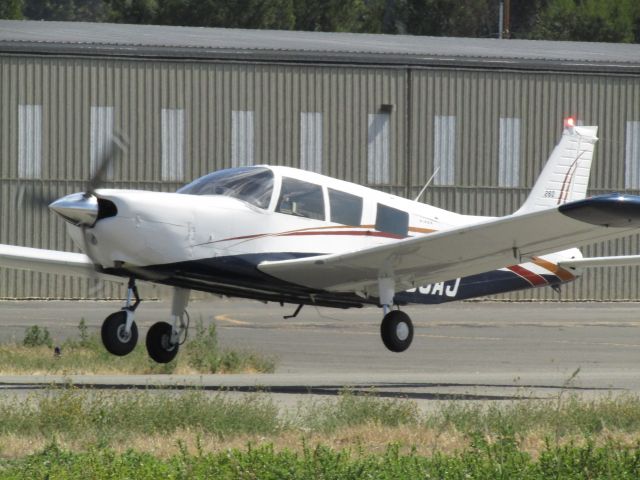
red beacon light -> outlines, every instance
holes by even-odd
[[[575,121],[574,117],[569,117],[564,120],[565,128],[571,128],[575,127]]]

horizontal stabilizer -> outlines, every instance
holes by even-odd
[[[581,268],[602,267],[634,266],[640,266],[640,255],[627,255],[625,256],[614,256],[594,257],[563,261],[558,262],[558,266],[565,268],[577,269]]]

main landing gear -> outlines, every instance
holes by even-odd
[[[393,352],[402,352],[410,347],[413,337],[414,331],[411,319],[406,313],[399,310],[394,310],[388,312],[383,318],[380,329],[382,340],[387,349]]]
[[[185,341],[189,324],[186,309],[190,293],[189,289],[174,288],[172,311],[172,323],[158,322],[151,326],[146,336],[146,346],[149,356],[158,363],[167,363],[174,359],[178,352],[180,345]],[[101,331],[102,340],[106,350],[115,355],[122,356],[129,354],[135,348],[138,338],[138,332],[134,314],[141,301],[135,283],[135,278],[130,278],[128,286],[127,300],[124,307],[119,311],[108,316],[103,323]]]
[[[392,277],[379,278],[379,299],[384,311],[384,316],[381,324],[380,331],[383,343],[391,352],[402,352],[409,348],[413,340],[414,330],[412,322],[410,318],[406,313],[399,310],[391,310],[395,289],[395,284]]]
[[[146,346],[149,356],[155,361],[159,363],[167,363],[174,359],[178,352],[180,345],[186,340],[186,336],[189,324],[186,309],[189,300],[190,290],[175,287],[174,291],[172,307],[172,313],[173,323],[162,322],[158,322],[151,326],[147,334],[146,341]],[[185,323],[185,315],[187,319]]]

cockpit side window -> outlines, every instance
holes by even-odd
[[[376,230],[396,235],[402,237],[408,236],[409,217],[408,213],[382,204],[377,204],[377,212],[375,228]]]
[[[202,177],[179,189],[177,193],[196,195],[220,195],[233,197],[265,210],[269,206],[273,191],[274,177],[270,169],[259,167],[247,167],[222,170]]]
[[[325,220],[325,215],[324,200],[321,186],[311,183],[287,177],[283,177],[281,191],[276,210],[276,212],[319,220]]]
[[[330,216],[332,222],[353,226],[358,226],[361,224],[361,220],[363,207],[363,199],[355,195],[329,188],[328,190],[330,207]]]

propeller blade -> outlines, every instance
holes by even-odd
[[[87,292],[87,298],[95,298],[99,296],[99,292],[104,292],[104,282],[98,275],[97,269],[99,265],[95,258],[94,258],[90,243],[87,237],[86,226],[82,225],[82,232],[83,248],[84,252],[89,258],[95,266],[95,270],[91,272],[90,281],[89,279],[90,285]]]
[[[32,187],[21,185],[18,190],[17,194],[16,203],[17,207],[43,208],[47,208],[50,203],[57,199],[37,191]]]
[[[111,141],[105,150],[102,156],[98,161],[98,166],[92,177],[88,181],[85,190],[85,195],[93,195],[96,189],[103,183],[109,169],[125,150],[128,145],[128,143],[124,136],[117,132],[112,137]]]

